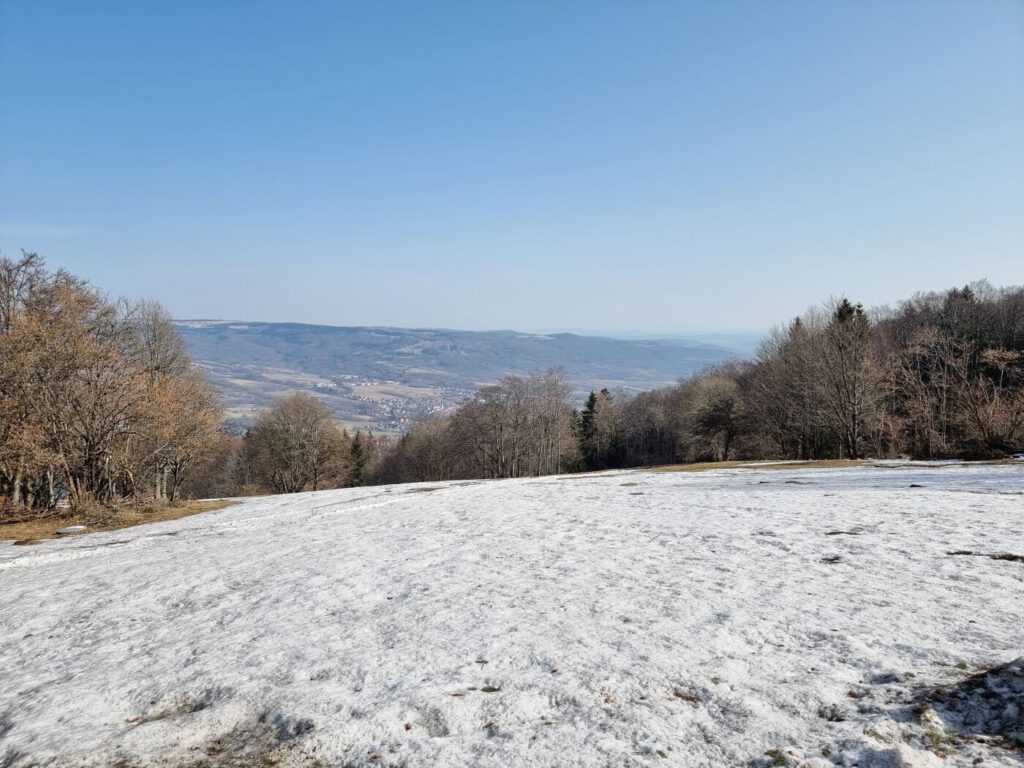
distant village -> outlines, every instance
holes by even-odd
[[[231,432],[241,435],[248,429],[257,406],[269,404],[278,393],[306,391],[319,395],[337,419],[351,431],[360,430],[379,434],[402,435],[423,417],[442,416],[450,412],[471,395],[474,390],[463,387],[413,387],[396,380],[363,377],[355,374],[340,374],[327,378],[314,378],[298,373],[294,378],[286,376],[258,377],[262,382],[274,384],[274,392],[269,392],[240,408],[229,408],[232,413],[228,420]],[[252,381],[257,372],[247,371],[244,379]]]

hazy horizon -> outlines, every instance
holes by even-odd
[[[563,327],[559,328],[496,327],[492,328],[458,328],[434,325],[405,326],[381,324],[354,324],[320,323],[286,320],[266,320],[254,318],[234,317],[174,317],[174,323],[261,324],[290,324],[340,328],[355,327],[390,328],[412,330],[429,330],[480,333],[491,333],[512,332],[537,335],[566,334],[622,339],[652,340],[663,339],[680,339],[699,340],[703,338],[748,338],[761,337],[771,329],[729,332],[710,332],[692,331],[664,332],[639,329],[624,329],[618,330]]]
[[[251,321],[462,329],[615,328],[647,334],[758,333],[838,294],[872,307],[986,278],[996,285],[1024,282],[1024,5],[1016,2],[843,4],[745,2],[628,7],[610,3],[356,6],[330,3],[96,4],[0,2],[0,104],[9,118],[0,124],[0,252],[35,250],[114,295],[157,298],[177,317],[245,317]]]

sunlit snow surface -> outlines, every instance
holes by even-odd
[[[356,489],[256,499],[202,516],[26,547],[0,543],[0,765],[201,765],[546,766],[747,766],[787,760],[790,765],[928,766],[973,764],[1020,766],[1023,754],[966,739],[941,760],[929,751],[928,728],[910,709],[920,692],[1024,655],[1024,563],[946,554],[952,550],[1024,554],[1024,465],[892,466],[881,468],[773,471],[769,467],[696,473],[625,472],[555,478]]]

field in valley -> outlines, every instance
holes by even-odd
[[[26,547],[0,543],[0,765],[7,766],[567,766],[967,766],[1020,766],[1024,671],[1011,665],[986,678],[972,676],[1024,656],[1024,477],[1020,462],[1008,465],[887,465],[777,470],[769,466],[674,473],[635,471],[517,480],[361,488],[255,499],[197,516]]]

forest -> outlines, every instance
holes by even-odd
[[[89,283],[63,270],[50,271],[37,253],[25,253],[18,259],[0,257],[0,522],[50,515],[58,508],[177,502],[182,499],[296,492],[357,485],[477,478],[509,478],[616,468],[741,459],[999,458],[1024,450],[1024,287],[995,288],[984,281],[942,292],[920,293],[893,307],[868,309],[845,298],[832,299],[770,332],[754,358],[719,365],[667,387],[629,397],[597,386],[583,404],[573,404],[565,374],[557,369],[506,378],[483,388],[449,414],[419,421],[401,439],[344,431],[316,395],[298,391],[262,411],[244,436],[226,432],[216,390],[192,362],[167,310],[152,301],[112,301]]]
[[[591,393],[581,411],[571,407],[565,382],[555,370],[523,379],[510,377],[481,391],[449,417],[420,423],[379,459],[371,476],[381,482],[491,477],[741,459],[848,459],[896,457],[981,459],[1007,456],[1024,449],[1024,288],[994,288],[983,281],[962,288],[916,295],[895,307],[869,311],[845,298],[829,301],[771,332],[761,344],[756,359],[717,366],[671,386],[625,398],[605,389]]]

